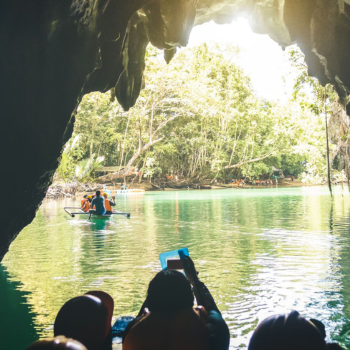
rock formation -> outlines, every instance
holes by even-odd
[[[148,42],[164,50],[165,59],[169,62],[174,55],[178,46],[186,45],[192,27],[214,19],[218,24],[231,22],[233,18],[243,15],[248,17],[254,31],[268,34],[282,46],[298,43],[305,54],[311,75],[315,76],[324,84],[332,82],[340,95],[343,104],[347,104],[350,76],[348,65],[350,57],[350,0],[59,0],[6,0],[1,4],[0,19],[0,72],[2,129],[1,146],[2,184],[6,184],[2,194],[5,199],[7,213],[2,221],[0,237],[0,260],[20,230],[34,218],[35,212],[43,199],[57,165],[64,144],[70,137],[74,123],[74,112],[82,96],[90,91],[106,91],[114,86],[119,103],[126,109],[132,108],[143,85],[144,55]]]

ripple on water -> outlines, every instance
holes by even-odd
[[[160,268],[158,257],[161,252],[187,246],[203,280],[211,291],[229,326],[231,334],[231,347],[235,349],[246,348],[254,328],[267,316],[296,309],[303,315],[320,319],[325,323],[330,337],[346,346],[350,346],[350,278],[349,196],[335,193],[334,200],[330,200],[326,188],[305,188],[249,190],[195,191],[152,193],[141,196],[117,198],[117,209],[133,213],[130,220],[123,217],[114,217],[107,221],[99,222],[67,217],[62,210],[62,206],[72,206],[77,203],[71,200],[59,201],[45,201],[40,209],[34,222],[22,231],[11,247],[3,262],[11,280],[19,283],[17,288],[26,292],[26,300],[34,315],[35,326],[41,336],[51,335],[53,321],[61,305],[70,298],[93,289],[101,289],[111,294],[115,300],[115,315],[136,314],[144,299],[149,281]]]

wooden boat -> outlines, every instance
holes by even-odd
[[[64,209],[68,215],[69,214],[71,217],[75,217],[75,215],[85,215],[89,216],[89,220],[92,219],[97,219],[104,220],[108,219],[114,215],[120,215],[130,218],[130,213],[125,213],[114,210],[112,213],[110,213],[102,215],[90,214],[92,213],[82,211],[81,208],[77,207],[64,207]],[[76,210],[76,212],[72,212],[71,210]]]

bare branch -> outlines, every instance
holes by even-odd
[[[96,182],[101,183],[111,182],[112,180],[120,178],[123,178],[130,175],[132,172],[132,167],[134,163],[140,155],[150,148],[150,147],[164,139],[164,137],[161,137],[148,143],[144,146],[139,151],[134,154],[125,167],[117,172],[103,176],[98,178]]]
[[[274,151],[270,151],[270,152],[266,154],[263,156],[256,158],[240,162],[234,165],[225,166],[224,169],[230,169],[237,168],[244,165],[255,162],[265,159],[273,155]]]

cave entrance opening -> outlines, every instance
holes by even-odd
[[[54,183],[47,194],[53,198],[63,193],[73,194],[103,188],[118,189],[124,186],[144,189],[193,188],[237,184],[242,181],[250,185],[265,183],[281,178],[293,185],[302,183],[320,184],[325,181],[325,132],[324,117],[325,99],[328,103],[327,112],[334,130],[340,124],[345,128],[346,112],[339,103],[336,92],[330,86],[327,93],[315,78],[309,77],[303,54],[297,46],[292,46],[284,50],[268,36],[254,33],[245,19],[241,18],[229,24],[219,26],[213,22],[198,26],[193,29],[187,47],[180,49],[168,65],[163,58],[163,52],[150,45],[146,53],[146,66],[143,76],[143,88],[136,104],[126,112],[119,105],[113,89],[104,94],[95,92],[85,96],[77,110],[74,132],[63,153],[61,163],[55,175]],[[345,181],[344,161],[333,174],[334,181]],[[333,131],[331,153],[343,136]]]

